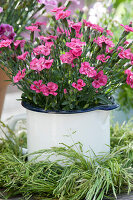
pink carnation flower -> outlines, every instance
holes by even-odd
[[[121,50],[121,52],[117,55],[121,58],[124,59],[127,58],[125,59],[130,59],[132,54],[131,51],[131,49],[127,49],[125,50]]]
[[[45,60],[45,67],[46,69],[50,69],[51,65],[52,67],[53,59],[50,60]]]
[[[131,43],[129,41],[125,41],[124,44],[127,45]]]
[[[12,40],[6,39],[8,40],[4,40],[0,41],[0,48],[4,47],[8,47],[9,46],[10,47],[11,42],[12,44]]]
[[[57,12],[55,18],[57,19],[55,20],[64,19],[70,16],[71,12],[72,11],[65,10],[67,11],[59,11]]]
[[[64,92],[64,94],[67,94],[67,89],[65,87]]]
[[[87,20],[83,20],[83,24],[84,22],[85,26],[90,27],[92,26],[92,23],[90,22],[85,21]]]
[[[92,24],[91,22],[87,22],[86,20],[83,20],[84,25],[88,27],[92,27],[91,28],[96,30],[102,33],[103,33],[104,28],[103,28],[96,24]]]
[[[51,12],[57,12],[62,11],[67,8],[65,7],[59,6],[61,7],[57,7],[51,10]]]
[[[103,74],[103,72],[101,69],[100,73],[99,71],[95,77],[93,77],[94,81],[92,82],[92,86],[95,88],[100,88],[98,87],[105,86],[107,83],[107,76]]]
[[[119,24],[125,28],[125,31],[129,32],[133,32],[133,28],[127,25]]]
[[[81,56],[82,52],[82,49],[80,48],[75,48],[69,51],[74,55],[72,56],[77,57]]]
[[[15,77],[13,79],[14,83],[17,83],[18,82],[25,77],[26,73],[25,74],[26,69],[23,69],[22,72],[20,70]]]
[[[131,70],[130,69],[126,69],[125,72],[125,74],[129,75],[132,74]]]
[[[38,80],[40,81],[34,81],[32,85],[31,83],[30,89],[36,91],[36,93],[38,93],[42,92],[45,96],[49,96],[49,94],[56,96],[58,94],[55,92],[58,88],[58,85],[52,82],[49,82],[47,85],[47,86],[44,84],[42,84],[42,80]]]
[[[106,30],[107,35],[113,36],[113,34],[110,30]]]
[[[60,60],[64,63],[72,64],[74,58],[75,58],[71,52],[65,52],[65,54],[63,54],[60,56]]]
[[[38,26],[45,25],[45,27],[47,23],[45,22],[40,22],[36,21],[35,23],[32,23],[32,26]]]
[[[76,36],[75,37],[80,38],[84,35],[82,33],[80,34],[76,32]]]
[[[32,32],[36,31],[40,32],[40,28],[39,30],[37,26],[27,26],[29,27],[25,27],[25,29],[31,31]]]
[[[131,65],[133,65],[133,52],[131,55]]]
[[[78,79],[77,81],[77,85],[74,81],[72,84],[72,88],[73,87],[80,91],[84,88],[81,87],[83,87],[87,84],[85,83],[84,82],[82,79]]]
[[[40,81],[34,81],[32,85],[31,83],[30,89],[36,91],[36,93],[40,93],[41,91],[42,84],[42,80],[38,80]]]
[[[25,40],[16,40],[14,43],[15,48],[16,50],[19,45],[20,45],[21,48],[23,48],[25,43]]]
[[[123,51],[125,49],[121,46],[120,45],[117,49],[117,53],[119,50]]]
[[[48,60],[44,60],[46,59],[42,57],[38,59],[36,58],[34,58],[30,63],[30,69],[34,70],[41,71],[46,68],[47,69],[48,69],[52,66],[53,60],[54,59]]]
[[[17,58],[21,60],[25,60],[27,55],[29,52],[27,51],[21,55],[17,56]]]
[[[97,73],[95,69],[94,71],[94,67],[91,67],[89,63],[90,62],[84,62],[82,63],[81,64],[81,68],[79,70],[80,73],[83,74],[87,75],[89,78],[92,77],[96,76]]]
[[[71,65],[73,69],[75,66],[72,62]]]
[[[95,58],[98,60],[103,61],[101,62],[106,62],[107,60],[108,58],[109,60],[110,56],[106,56],[106,58],[104,54],[100,54],[102,55],[99,55]]]
[[[102,33],[103,33],[103,31],[104,29],[98,25],[96,24],[91,24],[91,28],[96,30]]]
[[[81,38],[83,34],[81,34],[83,33],[79,34],[82,24],[81,22],[76,23],[72,23],[69,19],[69,26],[73,28],[74,30],[75,28],[76,36],[77,38]]]
[[[79,48],[80,48],[85,45],[86,45],[86,42],[81,42],[80,39],[77,39],[73,38],[72,37],[71,42],[66,42],[66,46],[72,49]]]
[[[72,49],[70,52],[76,57],[81,56],[82,52],[82,46],[86,45],[86,43],[85,42],[81,42],[80,39],[77,39],[73,38],[72,37],[71,42],[66,42],[66,46]]]
[[[41,45],[37,46],[37,47],[33,49],[34,54],[37,55],[44,54],[42,55],[48,56],[50,53],[50,47],[48,46]]]
[[[49,40],[53,40],[51,39],[55,40],[59,37],[56,36],[50,35],[46,37],[44,36],[40,36],[40,40],[44,40],[42,41],[46,42]]]
[[[41,87],[41,91],[45,96],[49,96],[50,93],[52,95],[55,96],[59,93],[55,92],[58,88],[58,85],[56,83],[50,82],[46,85],[48,86],[44,85]]]
[[[58,85],[56,83],[50,82],[47,84],[47,86],[49,90],[49,94],[51,94],[55,96],[58,94],[55,92],[58,88]]]
[[[97,39],[98,40],[94,39],[95,44],[96,42],[98,46],[102,47],[103,42],[104,43],[109,47],[114,47],[115,46],[113,42],[108,38],[103,35],[102,36],[97,38]]]
[[[133,71],[132,73],[130,69],[126,69],[128,70],[125,70],[125,74],[127,74],[126,84],[127,82],[128,86],[129,84],[132,89],[133,87]]]
[[[46,42],[45,45],[45,47],[51,49],[51,48],[54,44],[54,42]]]
[[[70,26],[71,27],[74,29],[75,29],[76,32],[79,32],[82,26],[82,23],[80,22],[76,23],[75,23]]]
[[[49,37],[41,36],[39,36],[40,40],[44,40],[42,41],[47,42],[47,40],[50,40]]]
[[[45,58],[41,57],[40,59],[34,58],[30,63],[30,69],[35,70],[42,71],[44,68]]]

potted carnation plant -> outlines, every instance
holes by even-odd
[[[80,141],[83,145],[84,154],[89,155],[87,151],[90,147],[97,155],[101,152],[109,152],[110,138],[109,115],[111,110],[119,107],[114,102],[112,95],[116,89],[127,83],[133,88],[133,72],[130,70],[133,63],[133,54],[130,48],[133,43],[127,44],[126,37],[129,32],[133,32],[132,24],[126,25],[122,25],[124,29],[116,46],[112,41],[113,33],[107,29],[83,20],[79,16],[79,22],[70,17],[70,11],[61,6],[52,10],[53,14],[53,24],[47,33],[42,32],[40,25],[25,27],[31,31],[31,40],[26,42],[23,48],[8,39],[0,43],[1,52],[0,62],[9,68],[6,72],[11,80],[22,92],[22,106],[26,107],[27,113],[28,137],[28,147],[29,153],[42,149],[51,147],[63,142],[69,145],[73,143],[70,137],[64,137],[64,135],[75,132],[73,135],[74,142]],[[33,34],[38,31],[38,38]]]

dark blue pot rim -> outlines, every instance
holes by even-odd
[[[87,109],[79,110],[63,111],[55,111],[57,110],[53,111],[49,110],[46,111],[41,108],[34,107],[28,103],[23,101],[21,102],[23,103],[21,103],[23,107],[27,109],[32,111],[44,113],[57,114],[72,114],[81,113],[93,111],[98,110],[102,110],[107,111],[115,109],[119,107],[119,105],[114,103],[115,104],[107,105],[103,105],[97,106]]]

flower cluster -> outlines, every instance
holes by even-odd
[[[97,38],[98,39],[94,39],[94,41],[98,46],[102,47],[103,44],[106,44],[106,47],[114,47],[114,43],[109,39],[111,38],[108,38],[103,35],[102,36]]]
[[[52,82],[48,82],[47,86],[44,84],[42,84],[42,80],[38,80],[40,81],[34,81],[30,88],[31,90],[35,90],[37,94],[38,93],[42,92],[44,94],[42,95],[49,96],[50,94],[55,96],[59,93],[55,92],[58,88],[58,85],[57,84]]]
[[[60,8],[55,8],[51,11],[56,13],[55,19],[56,17],[56,20],[62,19],[66,19],[65,18],[70,16],[71,12],[72,11],[65,10],[67,11],[63,11],[67,8],[65,7],[58,7]]]
[[[85,83],[84,82],[82,79],[78,79],[77,81],[77,85],[74,81],[72,84],[72,88],[73,87],[80,91],[84,88],[81,87],[83,87],[87,84]]]
[[[44,33],[43,35],[41,30],[40,32],[40,27],[46,24],[39,22],[35,23],[25,29],[31,31],[31,41],[19,40],[13,41],[8,38],[0,42],[0,48],[6,48],[6,55],[8,59],[5,59],[3,52],[1,55],[5,61],[10,66],[9,75],[13,83],[17,85],[23,91],[22,100],[27,101],[31,104],[45,109],[46,110],[70,110],[83,109],[102,104],[112,103],[110,99],[111,96],[115,90],[126,83],[133,88],[133,75],[132,68],[133,62],[132,43],[126,42],[126,36],[133,30],[131,22],[129,25],[122,25],[124,30],[117,44],[114,44],[113,39],[113,34],[111,31],[96,24],[93,24],[85,20],[78,21],[70,19],[70,11],[63,6],[52,9],[51,13],[54,13],[53,20],[53,26],[49,30],[49,34]],[[35,37],[35,32],[37,32],[39,36]],[[37,1],[44,4],[44,1]]]
[[[47,60],[43,57],[42,57],[38,59],[36,58],[34,58],[30,63],[30,69],[38,71],[42,71],[44,69],[48,69],[52,66],[53,60],[54,59],[48,60]]]

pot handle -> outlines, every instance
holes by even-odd
[[[25,120],[26,118],[26,113],[22,113],[24,114],[19,114],[12,117],[8,122],[8,127],[13,131],[14,131],[17,121],[21,120]]]
[[[19,114],[12,117],[8,122],[8,126],[13,132],[15,129],[16,123],[20,120],[25,120],[26,118],[26,113],[22,113],[24,114]],[[28,153],[28,149],[24,148],[20,149],[22,150],[22,154],[24,155]]]

